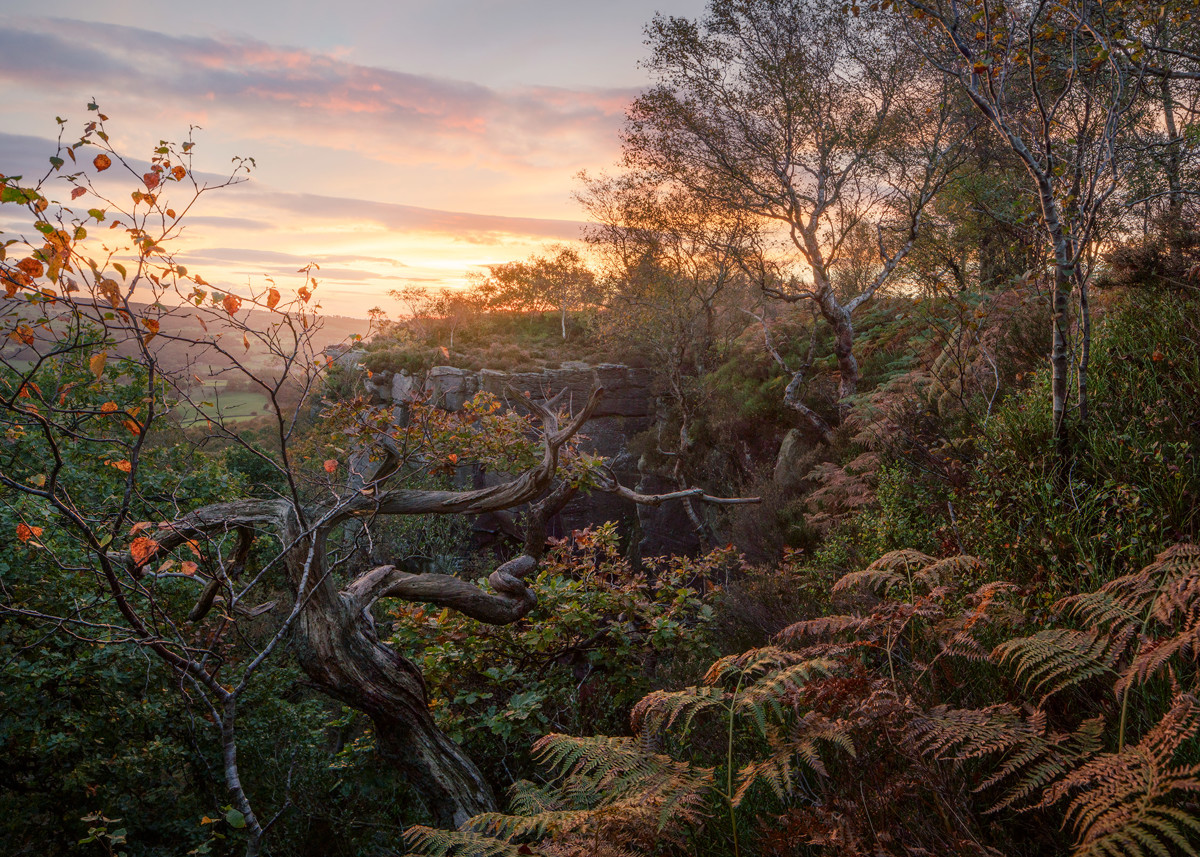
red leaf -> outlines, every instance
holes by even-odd
[[[224,308],[231,316],[237,313],[240,308],[241,302],[240,298],[233,295],[227,294],[223,299],[222,303]]]
[[[87,192],[85,188],[79,187],[75,187],[71,193],[71,199],[73,200],[77,199],[82,196]]]
[[[329,474],[335,473],[338,468],[338,462],[332,458],[324,462],[324,470]]]
[[[151,172],[143,175],[143,180],[148,190],[152,190],[157,187],[160,181],[160,177],[156,172]]]

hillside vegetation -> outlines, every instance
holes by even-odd
[[[158,143],[144,175],[111,142],[95,103],[77,137],[64,133],[43,177],[0,176],[0,202],[31,225],[0,242],[0,832],[6,853],[665,857],[1200,854],[1200,53],[1194,4],[903,2],[841,6],[807,0],[712,0],[700,21],[658,15],[647,25],[649,87],[629,106],[620,171],[581,177],[586,243],[491,267],[462,292],[399,291],[404,317],[363,331],[319,314],[313,265],[292,288],[266,281],[238,294],[214,288],[172,255],[179,222],[201,195],[244,180],[252,161],[235,160],[222,186],[195,179],[196,143]],[[617,432],[603,392],[490,390],[450,402],[424,394],[434,367],[515,373],[624,362],[652,386],[612,461],[590,452],[588,432]],[[563,527],[586,494],[656,514]],[[641,555],[649,526],[687,537],[698,550],[660,558]]]

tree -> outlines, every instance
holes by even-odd
[[[1079,305],[1079,344],[1075,369],[1079,420],[1087,420],[1087,378],[1090,343],[1089,283],[1111,198],[1122,185],[1129,164],[1120,151],[1122,140],[1133,128],[1146,65],[1122,62],[1116,29],[1100,5],[1089,1],[1054,3],[1045,0],[995,5],[977,0],[904,0],[913,14],[910,29],[928,60],[949,79],[954,80],[1023,165],[1036,191],[1042,224],[1053,257],[1051,353],[1053,432],[1064,452],[1067,447],[1068,388],[1071,374],[1071,301],[1074,292]]]
[[[886,283],[913,246],[926,208],[952,171],[958,148],[954,118],[937,79],[924,74],[884,15],[807,0],[713,0],[703,21],[658,16],[647,28],[655,86],[633,102],[624,135],[626,165],[659,181],[677,184],[696,196],[776,226],[780,246],[764,246],[749,269],[771,295],[789,301],[811,300],[834,333],[843,407],[858,389],[859,371],[854,352],[853,314]],[[846,240],[865,224],[874,232],[879,270],[853,294],[839,296],[834,279],[846,256]]]
[[[549,255],[535,255],[524,261],[488,266],[489,274],[473,289],[491,309],[524,312],[543,312],[556,309],[560,316],[562,339],[567,340],[567,313],[596,305],[599,296],[594,275],[574,249],[559,245],[549,248]]]
[[[574,454],[573,440],[603,394],[598,388],[584,409],[564,423],[554,407],[525,401],[532,419],[487,402],[455,415],[424,408],[398,426],[389,411],[351,403],[331,410],[318,427],[312,426],[315,393],[330,360],[319,346],[312,265],[292,299],[284,300],[275,284],[246,295],[218,292],[174,258],[168,245],[198,198],[214,188],[198,182],[191,165],[193,142],[155,146],[150,171],[141,175],[109,142],[102,113],[76,142],[61,144],[40,181],[3,178],[3,202],[24,207],[36,232],[6,240],[0,271],[8,296],[0,362],[0,481],[18,518],[9,539],[46,555],[59,574],[87,580],[87,599],[51,600],[56,579],[15,603],[10,589],[0,595],[2,611],[95,644],[134,646],[157,657],[214,728],[232,805],[226,820],[246,835],[246,854],[260,853],[268,830],[288,807],[287,795],[261,795],[243,779],[238,760],[238,713],[268,664],[290,651],[314,688],[372,718],[379,752],[416,785],[435,819],[450,824],[495,806],[490,787],[469,758],[437,728],[428,709],[425,684],[415,664],[380,638],[371,609],[382,600],[397,598],[452,609],[484,622],[503,625],[525,617],[537,599],[525,581],[545,549],[546,521],[585,485],[639,502],[659,503],[671,497],[638,495],[617,484],[601,463]],[[372,545],[374,523],[389,516],[476,514],[529,504],[524,551],[477,583],[449,574],[414,574],[389,563],[368,568],[363,548]],[[156,450],[175,444],[233,445],[276,476],[252,498],[193,503],[187,472],[164,469]],[[215,389],[231,377],[249,381],[261,397],[274,443],[251,443]],[[429,474],[449,474],[470,456],[513,478],[476,491],[421,488]],[[120,168],[138,183],[127,204],[104,171]],[[90,166],[68,173],[64,166],[97,149]],[[104,245],[87,235],[99,223],[111,224]],[[67,190],[79,208],[55,200],[58,187]],[[244,161],[221,187],[242,180]],[[675,495],[718,501],[694,490]],[[186,194],[173,208],[167,196]]]
[[[672,459],[671,478],[681,487],[691,480],[689,453],[694,446],[693,423],[702,406],[699,378],[718,364],[725,346],[745,328],[741,307],[750,289],[739,259],[751,246],[754,228],[749,214],[720,207],[679,187],[665,187],[644,181],[635,174],[593,179],[583,175],[584,188],[577,196],[590,217],[586,239],[598,257],[606,293],[603,310],[596,319],[599,336],[606,341],[648,357],[678,419],[678,441],[664,437],[667,420],[658,421],[659,447]],[[688,503],[693,524],[702,532],[701,521]]]

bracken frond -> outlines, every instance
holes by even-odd
[[[443,830],[420,826],[415,826],[404,832],[408,853],[428,857],[515,857],[532,854],[536,855],[540,852],[470,830]]]
[[[1200,705],[1194,695],[1179,693],[1165,716],[1137,744],[1113,753],[1104,754],[1084,764],[1046,790],[1040,806],[1049,806],[1070,798],[1065,817],[1077,832],[1076,857],[1115,854],[1168,854],[1171,845],[1187,854],[1196,855],[1195,843],[1200,832],[1200,819],[1181,808],[1183,794],[1200,792],[1200,765],[1174,765],[1175,756],[1186,741],[1194,741],[1200,724]]]
[[[722,688],[709,686],[693,686],[676,692],[653,691],[636,704],[631,713],[631,724],[635,733],[655,733],[674,726],[679,721],[681,731],[686,733],[696,715],[704,710],[715,707],[727,707],[731,694]]]
[[[797,761],[822,777],[829,775],[819,750],[822,744],[844,751],[851,756],[855,755],[849,724],[840,720],[832,720],[817,712],[810,712],[801,717],[784,732],[772,730],[767,736],[770,752],[765,758],[745,764],[738,771],[738,787],[732,799],[733,806],[739,806],[753,786],[761,783],[767,785],[782,802],[793,789]]]
[[[978,793],[1003,784],[1006,789],[988,811],[993,813],[1009,807],[1027,809],[1047,785],[1071,771],[1078,762],[1099,749],[1104,720],[1098,718],[1087,721],[1069,736],[1049,730],[1045,712],[1036,709],[1024,715],[1011,705],[998,705],[982,709],[955,709],[939,706],[912,720],[910,741],[915,749],[939,759],[952,759],[959,762],[1001,754],[1003,760],[998,768],[974,788]]]
[[[914,575],[935,563],[934,558],[918,551],[907,549],[901,549],[889,552],[872,563],[865,569],[847,574],[834,584],[833,591],[837,592],[850,589],[862,588],[882,594],[897,585],[910,582]]]
[[[1006,641],[993,649],[993,658],[1000,664],[1008,663],[1015,666],[1017,679],[1023,680],[1025,687],[1048,696],[1079,684],[1100,675],[1116,673],[1116,664],[1127,648],[1127,642],[1096,631],[1082,631],[1071,629],[1049,629],[1030,636]]]

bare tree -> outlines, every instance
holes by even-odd
[[[100,644],[124,644],[154,653],[203,708],[221,745],[224,777],[251,855],[261,852],[272,823],[289,808],[282,796],[255,795],[238,764],[238,716],[254,680],[272,660],[293,652],[313,687],[371,717],[381,756],[410,777],[439,823],[455,824],[496,806],[490,787],[471,760],[434,723],[419,667],[384,641],[376,627],[372,607],[386,598],[435,604],[495,625],[518,621],[537,603],[527,583],[546,545],[546,524],[583,482],[638,502],[657,503],[678,497],[728,503],[695,491],[665,497],[636,495],[620,486],[602,466],[574,455],[572,442],[604,393],[597,388],[582,411],[564,421],[555,408],[520,398],[534,419],[483,409],[470,421],[432,409],[400,426],[389,412],[352,403],[335,410],[314,432],[314,398],[329,360],[320,348],[311,276],[286,301],[274,285],[243,296],[215,291],[167,250],[182,215],[208,189],[191,171],[191,143],[156,147],[152,171],[138,176],[131,207],[99,173],[130,165],[108,142],[101,115],[75,145],[60,148],[42,182],[3,181],[4,199],[25,206],[36,231],[9,244],[0,271],[10,299],[4,305],[7,338],[0,341],[0,485],[22,515],[15,540],[43,552],[68,579],[85,581],[86,596],[59,613],[0,594],[0,611]],[[492,571],[485,586],[452,575],[410,573],[390,563],[364,569],[375,522],[391,516],[476,514],[530,504],[523,553]],[[189,474],[164,467],[163,450],[239,445],[274,476],[252,499],[197,503],[188,494]],[[418,487],[412,478],[468,457],[463,444],[504,458],[513,478],[479,490],[455,491]],[[203,401],[201,390],[233,376],[261,395],[275,443],[267,448],[248,442],[218,401]],[[113,222],[126,241],[100,257],[84,223]],[[86,214],[50,199],[53,187],[97,204]],[[91,166],[58,181],[63,163],[98,149]],[[175,209],[167,199],[190,182],[190,196]]]
[[[811,0],[713,0],[702,21],[659,16],[646,28],[652,55],[647,64],[657,84],[633,103],[624,135],[626,165],[655,179],[678,184],[694,195],[776,225],[779,243],[761,247],[757,263],[746,266],[772,296],[789,301],[811,301],[834,333],[842,404],[856,393],[860,373],[854,351],[853,314],[889,280],[916,240],[924,210],[953,170],[959,146],[953,112],[942,95],[938,79],[924,74],[886,16]],[[847,240],[866,225],[873,234],[879,269],[852,294],[839,295],[835,279],[847,256]]]

